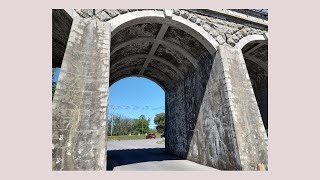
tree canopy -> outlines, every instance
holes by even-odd
[[[147,118],[143,115],[142,114],[139,118],[133,119],[121,116],[122,115],[116,115],[112,117],[111,117],[108,122],[108,135],[111,135],[111,130],[113,136],[123,135],[134,134],[139,134],[149,133],[150,129],[149,128],[150,119],[145,119]],[[113,121],[112,119],[113,117]]]
[[[156,128],[159,133],[163,133],[165,129],[165,113],[163,112],[161,113],[159,113],[155,115],[154,122],[157,126],[156,127]]]

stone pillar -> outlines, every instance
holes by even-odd
[[[262,164],[267,165],[267,137],[253,91],[241,50],[235,49],[228,45],[221,45],[218,49],[214,60],[209,60],[200,67],[196,74],[196,78],[194,82],[190,76],[190,81],[185,81],[183,87],[185,111],[189,113],[188,118],[183,116],[174,114],[170,116],[170,103],[168,106],[168,119],[175,117],[179,125],[188,127],[183,129],[179,126],[166,128],[172,134],[177,134],[183,132],[187,133],[187,144],[185,145],[176,140],[174,142],[179,144],[173,147],[185,147],[187,152],[187,159],[201,164],[217,168],[223,170],[257,170]],[[180,107],[177,100],[173,99],[171,106],[175,108]],[[183,94],[179,93],[173,97],[183,96]],[[177,154],[176,150],[170,150],[175,154]],[[175,136],[169,134],[171,138]]]
[[[226,82],[223,59],[221,57],[220,50],[219,48],[214,59],[209,59],[201,64],[196,76],[195,86],[195,113],[194,124],[187,129],[191,135],[188,151],[187,159],[201,164],[224,170],[241,170],[241,164],[237,145],[237,141],[234,129],[233,120],[228,98]]]
[[[221,60],[223,66],[226,88],[226,98],[228,99],[231,116],[234,127],[241,164],[242,170],[257,170],[260,165],[267,166],[268,164],[268,141],[267,136],[259,110],[249,76],[241,49],[236,49],[227,45],[223,45],[219,47],[217,56],[215,60]]]
[[[53,101],[52,138],[53,147],[52,152],[52,170],[106,170],[106,141],[107,107],[109,83],[110,47],[110,24],[90,18],[84,19],[77,16],[73,21],[67,45],[62,64],[61,71]]]

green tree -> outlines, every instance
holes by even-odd
[[[121,118],[117,125],[117,134],[120,135],[127,135],[132,132],[132,123],[131,119],[127,118]]]
[[[123,135],[129,135],[127,134],[132,133],[133,126],[133,122],[132,119],[124,117],[120,115],[115,115],[109,119],[108,122],[108,135],[111,135],[111,129],[112,127],[112,133],[113,131],[112,135],[114,136]],[[111,123],[113,123],[113,126],[111,126]],[[113,121],[112,119],[113,117]]]
[[[117,135],[116,136],[121,134],[120,131],[120,125],[121,117],[119,116],[115,116],[113,120],[113,124],[114,122],[113,127],[113,135]]]
[[[157,132],[157,130],[155,129],[149,129],[148,133],[152,133],[156,134]]]
[[[134,134],[138,134],[139,133],[143,134],[148,132],[149,131],[149,127],[150,119],[147,120],[145,116],[143,115],[141,115],[138,119],[134,119],[133,126],[133,130]]]
[[[165,129],[165,113],[163,112],[161,113],[159,113],[155,115],[154,122],[157,126],[156,127],[156,128],[159,133],[163,133]]]
[[[130,133],[133,134],[141,134],[148,133],[149,131],[149,127],[150,119],[145,119],[147,118],[143,115],[142,115],[137,119],[133,119],[124,117],[120,115],[113,115],[115,116],[109,118],[108,121],[108,135],[111,135],[111,127],[112,129],[112,136],[127,135]]]

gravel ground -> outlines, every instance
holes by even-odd
[[[152,139],[134,140],[120,140],[122,141],[116,140],[112,140],[107,142],[107,150],[116,150],[133,149],[152,148],[165,148],[164,139],[165,138],[155,138],[157,139]]]

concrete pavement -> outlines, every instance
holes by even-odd
[[[134,140],[112,141],[108,141],[107,148],[108,146],[107,157],[107,170],[120,171],[217,171],[219,170],[209,167],[205,166],[186,160],[180,158],[166,153],[164,148],[163,139],[147,139],[143,140]]]

